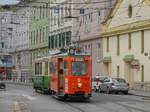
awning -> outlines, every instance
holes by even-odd
[[[122,59],[126,62],[132,62],[134,59],[134,55],[130,54],[128,55],[127,55]]]
[[[103,58],[103,63],[107,64],[112,62],[111,56],[107,56]]]

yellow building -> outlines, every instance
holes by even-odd
[[[105,74],[109,74],[113,77],[118,77],[125,78],[129,83],[131,88],[144,90],[149,91],[150,91],[150,0],[118,0],[111,12],[106,19],[104,23],[103,38],[103,62]]]

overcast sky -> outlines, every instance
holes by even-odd
[[[17,3],[17,0],[0,0],[0,5],[9,4],[13,4]]]

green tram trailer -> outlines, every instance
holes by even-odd
[[[48,70],[49,66],[49,60],[51,60],[47,57],[45,57],[41,58],[35,59],[33,67],[34,67],[34,76],[32,80],[33,82],[33,87],[35,90],[36,91],[42,91],[44,93],[50,93],[50,81],[49,68]]]

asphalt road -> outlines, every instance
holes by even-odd
[[[27,86],[11,85],[7,85],[7,87],[6,91],[0,91],[0,112],[150,112],[150,99],[137,96],[129,95],[120,95],[122,94],[116,95],[110,95],[98,93],[93,93],[93,97],[88,101],[62,101],[58,100],[53,97],[48,95],[44,95],[39,93],[37,93],[31,88],[33,87]]]

